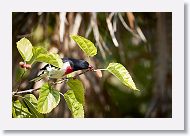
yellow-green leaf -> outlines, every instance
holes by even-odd
[[[45,54],[41,54],[37,55],[36,60],[36,61],[43,62],[50,64],[51,64],[56,67],[61,68],[63,67],[63,62],[59,55],[55,53],[49,53]]]
[[[58,91],[53,88],[53,87],[48,85],[48,83],[45,83],[41,88],[39,93],[39,97],[37,105],[37,108],[38,112],[39,112],[43,114],[45,114],[51,112],[59,103],[60,99],[60,95]]]
[[[85,53],[90,57],[95,56],[97,53],[97,49],[93,43],[89,40],[81,36],[77,35],[71,35],[70,37],[74,40]]]
[[[18,100],[14,101],[12,103],[12,114],[14,118],[29,118],[33,117],[31,113],[29,112],[27,107],[22,103]]]
[[[33,47],[32,52],[33,52],[33,56],[30,61],[29,63],[31,64],[35,62],[36,60],[37,62],[36,58],[39,56],[37,55],[44,54],[48,54],[48,52],[44,47],[36,46],[38,47]]]
[[[79,102],[78,101],[76,98],[73,90],[69,90],[64,94],[64,98],[67,104],[67,105],[71,112],[73,117],[76,118],[84,118],[84,112],[83,105]]]
[[[84,98],[84,88],[82,82],[80,80],[71,78],[70,80],[69,78],[69,81],[67,83],[71,90],[73,90],[73,91],[78,102],[80,102],[83,106],[85,101]]]
[[[33,55],[36,59],[38,55],[43,54],[48,54],[48,51],[43,47],[37,46],[39,47],[33,47]]]
[[[23,97],[25,98],[23,99],[25,103],[28,107],[29,108],[31,113],[32,113],[34,117],[39,118],[43,118],[43,114],[39,113],[37,110],[37,101],[36,97],[32,94],[27,94]]]
[[[119,63],[110,63],[107,68],[107,70],[115,76],[124,84],[128,87],[133,90],[135,90],[139,91],[136,87],[135,83],[133,82],[132,78],[129,73],[124,66]]]
[[[24,60],[25,61],[30,61],[31,57],[32,59],[33,54],[32,49],[33,47],[30,41],[26,38],[23,38],[16,43],[17,44],[17,48],[19,52]]]

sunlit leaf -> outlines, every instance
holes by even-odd
[[[118,63],[110,63],[107,68],[107,70],[115,76],[124,84],[128,87],[133,90],[135,90],[139,91],[136,87],[136,86],[131,77],[129,73],[124,66]]]
[[[74,40],[85,53],[90,57],[91,57],[97,54],[97,49],[93,43],[89,40],[81,36],[75,35],[71,35],[70,37]]]
[[[43,118],[43,114],[39,113],[37,110],[37,101],[36,97],[32,94],[27,94],[26,96],[25,94],[23,101],[24,99],[24,101],[27,105],[29,107],[30,111],[33,115],[34,116],[37,118]]]
[[[63,63],[62,60],[58,54],[54,53],[49,53],[45,54],[40,54],[36,57],[36,61],[43,62],[50,64],[51,64],[56,67],[61,68],[63,67]]]
[[[73,79],[71,78],[67,83],[69,86],[72,91],[73,89],[73,91],[78,102],[84,105],[84,101],[85,103],[84,98],[84,89],[83,85],[81,81],[77,79]]]
[[[38,47],[33,47],[32,52],[33,52],[33,56],[30,61],[30,64],[35,63],[33,62],[38,61],[35,59],[39,56],[37,55],[44,54],[48,54],[48,52],[44,47],[36,46]]]
[[[16,43],[17,44],[17,48],[19,52],[24,60],[25,61],[30,61],[30,59],[31,59],[33,55],[32,48],[33,48],[31,43],[27,38],[23,38]]]
[[[29,112],[27,107],[18,100],[14,101],[12,103],[12,114],[14,118],[31,118],[32,116],[33,115]]]
[[[37,107],[37,98],[32,94],[26,94],[24,97],[24,99],[26,99],[35,107]]]
[[[76,118],[84,118],[84,112],[83,105],[79,102],[77,100],[73,91],[74,90],[69,90],[64,94],[64,98],[67,104],[67,105],[71,112],[73,117]]]
[[[58,91],[53,88],[53,87],[48,85],[48,83],[47,83],[43,84],[43,85],[40,90],[39,95],[37,106],[38,113],[39,112],[45,114],[51,112],[59,103],[60,99],[60,95]]]
[[[39,47],[33,47],[33,56],[36,58],[38,55],[43,54],[47,54],[49,52],[43,47],[37,46]]]

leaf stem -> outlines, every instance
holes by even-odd
[[[64,94],[60,92],[59,91],[60,95],[62,95],[64,98]]]
[[[106,71],[108,69],[95,69],[97,70],[92,70],[96,72],[98,70],[102,71]]]

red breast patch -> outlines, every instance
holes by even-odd
[[[65,75],[73,72],[73,70],[71,66],[69,66],[66,68]]]

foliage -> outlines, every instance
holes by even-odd
[[[24,60],[25,61],[30,61],[31,57],[32,59],[33,54],[32,50],[32,46],[31,42],[27,39],[26,38],[22,38],[21,40],[17,42],[17,47],[19,52]]]
[[[70,110],[74,118],[83,118],[84,116],[85,96],[85,90],[82,83],[79,79],[75,79],[72,75],[68,79],[67,84],[70,89],[64,94],[63,94],[57,90],[52,86],[54,85],[49,83],[45,83],[40,87],[39,92],[39,96],[38,100],[37,97],[32,94],[28,94],[26,95],[20,100],[13,101],[13,107],[12,109],[13,113],[13,117],[22,117],[22,118],[26,117],[26,118],[30,117],[41,118],[45,116],[43,114],[51,113],[50,112],[59,104],[60,100],[60,95],[63,95],[68,107]],[[17,47],[24,61],[28,61],[31,65],[35,62],[42,62],[54,65],[55,66],[60,68],[63,67],[63,63],[61,59],[58,54],[49,53],[47,50],[42,47],[33,47],[29,40],[25,38],[22,38],[21,40],[17,42]],[[110,63],[106,69],[97,69],[100,70],[106,70],[113,74],[115,76],[124,84],[129,88],[133,90],[138,90],[135,85],[129,73],[124,66],[118,63]],[[81,36],[76,35],[72,35],[71,37],[79,46],[84,52],[87,56],[91,57],[97,54],[97,49],[91,41]]]
[[[17,42],[17,47],[19,52],[24,60],[25,61],[30,61],[31,59],[33,60],[29,63],[39,62],[43,62],[54,65],[55,66],[59,68],[62,68],[63,67],[63,63],[61,59],[58,54],[52,53],[48,53],[48,52],[45,48],[39,47],[34,47],[33,49],[33,47],[29,40],[25,38],[22,38],[21,40]]]
[[[79,46],[89,57],[92,57],[96,55],[97,53],[97,49],[91,41],[81,36],[75,35],[71,35],[71,37]]]
[[[38,109],[37,111],[37,106],[38,102],[36,98],[33,94],[27,94],[23,97],[25,98],[23,99],[26,104],[30,110],[30,111],[32,114],[33,115],[35,116],[33,117],[39,118],[43,118],[43,114],[39,113]]]
[[[70,109],[71,112],[73,117],[76,118],[82,118],[84,117],[84,113],[83,104],[78,101],[75,94],[73,90],[68,90],[64,95],[64,97],[69,109]]]
[[[128,87],[133,90],[135,90],[140,91],[136,88],[135,84],[132,79],[129,73],[124,66],[118,63],[110,63],[107,68],[107,70],[115,76],[124,84]]]
[[[39,112],[45,114],[51,112],[52,110],[53,109],[59,104],[60,98],[59,92],[52,87],[53,86],[48,85],[48,83],[47,83],[43,84],[43,85],[39,91],[40,91],[39,93],[39,97],[38,101],[37,108]]]
[[[58,54],[53,53],[43,54],[42,53],[40,54],[36,57],[36,61],[43,62],[54,65],[55,66],[59,68],[62,68],[63,67],[63,63],[61,59]]]
[[[14,118],[28,118],[32,117],[32,113],[30,113],[27,107],[22,103],[18,100],[14,101],[12,103],[12,114]]]
[[[76,79],[70,79],[67,83],[71,90],[73,90],[75,96],[78,102],[82,104],[83,106],[85,104],[84,97],[84,88],[80,80]]]

